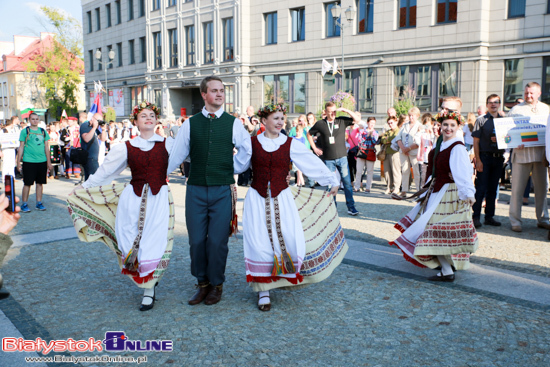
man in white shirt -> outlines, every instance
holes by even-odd
[[[545,146],[525,147],[523,145],[514,148],[511,159],[512,165],[512,192],[510,201],[509,216],[511,229],[516,232],[522,232],[521,211],[523,194],[530,175],[533,182],[535,197],[535,211],[537,219],[537,227],[546,229],[550,229],[547,201],[548,179],[548,172],[546,164],[543,162],[545,154]],[[550,115],[549,106],[537,100],[541,94],[541,88],[539,84],[535,82],[530,82],[525,87],[524,92],[525,102],[518,104],[511,109],[508,115],[510,117],[519,116]]]

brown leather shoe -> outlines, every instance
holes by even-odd
[[[191,305],[196,305],[200,303],[205,299],[212,289],[212,285],[208,282],[204,282],[197,285],[196,286],[197,290],[193,296],[189,299],[188,304]]]
[[[213,288],[208,294],[206,298],[204,303],[207,305],[213,305],[217,303],[221,300],[223,289],[223,283],[219,285],[214,287]]]

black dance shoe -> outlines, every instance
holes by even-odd
[[[145,298],[147,297],[152,299],[152,303],[147,305],[143,304],[141,304],[139,310],[142,311],[147,311],[153,308],[156,299],[155,296],[156,291],[156,287],[158,284],[157,282],[154,287],[154,292],[153,296],[149,296],[145,295],[142,297]]]
[[[501,226],[501,222],[496,221],[494,218],[485,218],[484,224],[486,225],[497,226]]]
[[[427,279],[430,281],[451,282],[454,282],[455,278],[455,273],[448,275],[439,275],[432,276]]]

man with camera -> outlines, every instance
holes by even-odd
[[[106,134],[105,123],[103,120],[103,115],[99,112],[94,114],[90,121],[86,121],[87,115],[85,112],[81,112],[79,116],[81,120],[80,133],[82,148],[88,153],[87,162],[83,165],[85,176],[85,180],[87,180],[89,176],[95,173],[99,166],[98,160],[100,144],[99,143],[98,137],[101,137],[102,142],[106,140]]]

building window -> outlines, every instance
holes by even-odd
[[[177,2],[177,0],[168,0],[168,7],[172,6],[176,6]]]
[[[233,85],[225,85],[225,100],[224,111],[230,113],[234,113],[235,111],[234,105],[235,103],[235,86]]]
[[[170,67],[177,67],[178,63],[178,44],[177,29],[171,29],[169,30],[168,31],[169,38],[170,56]]]
[[[289,113],[305,113],[306,109],[305,103],[306,99],[306,73],[296,73],[298,74],[280,75],[270,75],[264,76],[264,104],[277,103],[284,104],[287,108]]]
[[[357,11],[358,33],[368,33],[373,32],[373,12],[374,0],[357,0]]]
[[[145,0],[139,0],[139,17],[141,17],[145,16]]]
[[[140,62],[142,63],[146,62],[147,57],[146,46],[146,38],[144,37],[140,37],[140,47],[141,57]]]
[[[89,50],[88,52],[89,56],[88,55],[89,61],[89,70],[90,72],[94,71],[94,54],[93,50]]]
[[[186,65],[194,65],[195,63],[195,35],[194,26],[187,26],[186,29]]]
[[[117,43],[117,55],[118,65],[116,66],[120,67],[123,66],[123,58],[122,47],[122,43]]]
[[[105,6],[107,22],[105,23],[107,24],[106,26],[107,28],[111,27],[111,4],[106,4]]]
[[[160,0],[152,0],[152,10],[156,10],[160,9]]]
[[[128,0],[128,21],[130,21],[134,19],[134,1],[132,0]]]
[[[449,23],[457,21],[457,0],[437,0],[437,24],[444,23]]]
[[[214,54],[213,31],[213,22],[208,22],[203,24],[204,47],[204,64],[214,63]]]
[[[504,111],[507,111],[516,104],[515,102],[517,98],[523,98],[523,79],[524,63],[524,59],[513,59],[511,60],[505,60],[505,67],[504,90]]]
[[[106,59],[108,64],[108,69],[112,69],[113,67],[113,62],[109,59],[108,54],[109,56],[110,51],[112,51],[112,45],[108,45],[107,48],[107,52],[105,56]]]
[[[116,0],[118,1],[115,1],[116,13],[116,23],[117,25],[121,23],[121,5],[120,0]]]
[[[154,69],[158,69],[162,68],[162,52],[161,33],[159,32],[154,32],[153,34],[154,56]]]
[[[135,44],[134,40],[130,40],[128,41],[129,57],[129,64],[131,65],[135,64]]]
[[[435,64],[408,66],[399,66],[394,68],[395,84],[395,89],[394,96],[397,98],[413,98],[417,107],[422,111],[436,111],[440,98],[447,96],[454,96],[458,95],[457,83],[458,63],[441,63]]]
[[[154,92],[154,99],[155,103],[154,104],[160,108],[162,112],[162,91],[159,89],[155,89]]]
[[[96,20],[96,31],[102,30],[101,29],[101,25],[100,12],[100,8],[96,8],[95,10]]]
[[[145,86],[140,86],[138,87],[132,87],[130,88],[130,92],[131,106],[134,106],[140,103],[144,100],[147,99],[147,87]]]
[[[526,0],[508,0],[508,18],[525,17]]]
[[[234,35],[233,18],[228,18],[223,20],[224,44],[224,61],[234,61]]]
[[[458,65],[455,61],[450,63],[443,63],[439,64],[438,77],[438,84],[439,98],[443,97],[452,96],[457,96],[458,92],[457,88],[458,82],[457,77],[458,73],[457,69]]]
[[[297,9],[291,9],[292,33],[292,42],[303,41],[305,40],[305,8],[301,8]]]
[[[356,106],[353,108],[358,111],[370,113],[374,112],[374,68],[363,68],[365,69],[347,70],[345,72],[345,88],[342,88],[342,78],[340,74],[335,77],[327,73],[323,79],[323,101],[327,101],[339,90],[344,90],[354,96],[356,101]]]
[[[265,28],[265,44],[269,45],[272,44],[277,44],[277,13],[276,12],[272,13],[264,14]]]
[[[408,28],[416,26],[416,11],[417,7],[416,4],[417,0],[399,0],[399,28]]]
[[[333,3],[328,3],[330,4],[325,4],[325,13],[326,33],[326,37],[339,37],[340,35],[340,28],[335,20],[332,16],[332,14],[331,9],[337,4]],[[340,18],[342,17],[338,18],[338,22],[340,22],[342,18]]]
[[[88,33],[92,33],[92,16],[91,11],[88,11],[87,14],[88,29]]]

